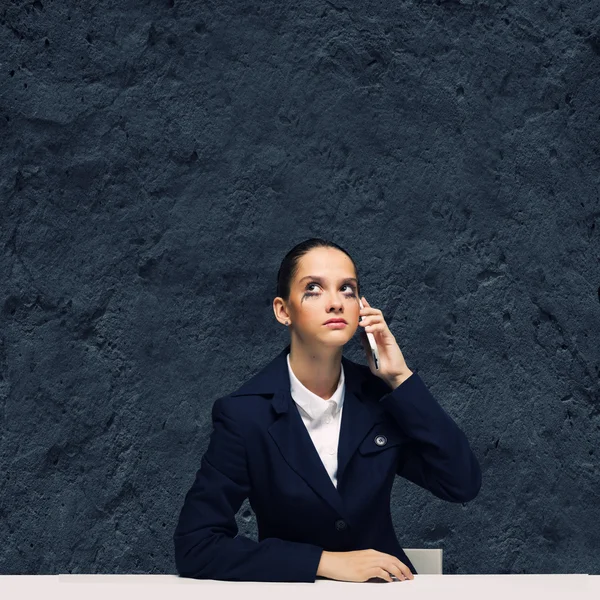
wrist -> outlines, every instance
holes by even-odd
[[[413,373],[409,368],[401,374],[391,378],[387,381],[388,385],[394,390],[410,377]]]
[[[330,556],[333,553],[325,550],[322,553],[320,561],[318,567],[316,575],[323,577],[328,577],[328,568]]]

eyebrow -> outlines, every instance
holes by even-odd
[[[299,280],[299,282],[301,282],[305,279],[309,279],[309,278],[322,283],[325,280],[322,277],[313,275],[307,275]],[[357,283],[357,279],[353,277],[349,277],[342,279],[341,282],[352,281],[356,283]]]

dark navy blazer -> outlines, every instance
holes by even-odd
[[[390,494],[395,475],[400,475],[446,501],[460,503],[475,499],[481,486],[481,469],[464,433],[433,397],[416,372],[393,390],[367,367],[341,356],[346,381],[338,450],[337,489],[333,484],[292,397],[286,357],[290,350],[290,344],[235,392],[217,399],[212,406],[213,431],[194,482],[185,497],[173,538],[177,571],[183,577],[234,581],[315,582],[322,550],[340,552],[372,548],[395,556],[417,574],[396,538],[390,511]],[[255,514],[258,528],[258,542],[239,534],[235,516],[246,497]]]

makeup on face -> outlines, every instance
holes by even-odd
[[[300,281],[306,280],[305,292],[302,299],[309,297],[316,297],[320,295],[320,292],[306,291],[307,290],[311,290],[313,286],[320,286],[324,283],[324,279],[322,277],[314,275],[308,275],[301,278]],[[356,298],[356,291],[357,280],[353,277],[349,277],[341,280],[341,289],[347,288],[348,291],[344,292],[344,295],[348,298]],[[349,324],[346,322],[334,322],[330,323],[324,323],[323,326],[330,329],[339,330],[346,328]]]
[[[319,276],[308,275],[300,279],[300,282],[306,280],[306,285],[305,283],[303,298],[316,297],[320,295],[320,293],[312,290],[317,288],[312,286],[320,286],[324,283],[324,279]],[[349,298],[355,298],[357,290],[357,282],[356,278],[350,277],[348,278],[344,278],[341,282],[341,289],[346,288],[345,296]]]

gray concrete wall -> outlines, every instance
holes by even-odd
[[[0,6],[0,573],[174,573],[172,536],[179,510],[208,442],[212,401],[240,385],[288,343],[288,333],[272,316],[276,271],[286,250],[309,236],[328,237],[345,247],[358,263],[365,297],[385,315],[407,359],[467,435],[483,467],[481,495],[465,506],[444,502],[403,479],[395,482],[392,503],[395,529],[403,547],[444,547],[446,573],[600,573],[600,476],[598,447],[600,426],[600,197],[600,4],[596,1],[380,1],[112,1],[4,0]],[[246,502],[237,517],[241,534],[256,536],[255,520]],[[357,338],[345,347],[346,356],[364,362]]]

